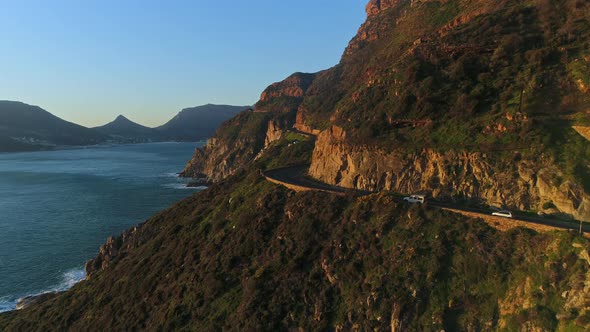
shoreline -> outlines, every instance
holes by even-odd
[[[78,266],[63,273],[61,282],[45,290],[31,292],[30,294],[23,295],[16,298],[10,298],[6,297],[0,304],[0,314],[22,309],[31,304],[47,300],[55,295],[59,294],[68,290],[86,278],[86,270],[82,267]]]
[[[95,258],[98,253],[98,246],[105,243],[106,236],[88,257],[84,257],[79,261],[70,266],[61,266],[61,270],[55,274],[42,276],[21,287],[7,287],[0,296],[0,313],[15,311],[33,301],[37,301],[37,297],[45,298],[49,294],[59,293],[68,290],[81,281],[85,280],[86,274],[84,267],[86,262]],[[153,174],[153,182],[156,191],[177,192],[187,191],[186,194],[179,194],[183,197],[207,188],[203,186],[187,186],[190,179],[179,177],[177,171],[167,170],[163,172],[157,172]],[[67,147],[61,150],[49,150],[53,152],[70,150],[75,151],[83,151],[89,149],[111,149],[138,146],[137,151],[151,150],[160,151],[176,151],[175,145],[187,144],[187,150],[194,151],[194,145],[203,144],[203,141],[191,142],[183,142],[170,141],[166,142],[135,143],[131,144],[96,145],[81,147]],[[19,160],[20,156],[29,162],[30,157],[26,157],[25,152],[6,152],[1,154],[14,154],[14,157],[9,156],[5,159],[13,158]],[[154,213],[164,210],[183,198],[178,198]],[[126,229],[138,224],[142,219],[133,219]],[[185,158],[178,162],[178,166],[173,166],[178,170],[185,162]],[[147,146],[151,145],[155,149],[141,148],[139,144]],[[40,154],[40,156],[47,156],[52,160],[51,154]],[[30,152],[44,152],[48,150]],[[154,214],[150,214],[147,218]]]
[[[26,150],[14,151],[0,151],[0,155],[9,154],[23,154],[27,153],[48,152],[59,151],[78,150],[82,150],[100,148],[104,148],[122,146],[130,146],[152,144],[161,144],[184,143],[193,143],[197,144],[199,143],[206,144],[207,138],[202,140],[194,141],[159,141],[149,142],[127,143],[103,143],[92,145],[68,146],[48,146],[44,148]]]

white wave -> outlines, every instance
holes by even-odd
[[[0,313],[10,311],[15,310],[17,302],[16,300],[10,300],[6,298],[2,297],[4,298],[0,298]]]
[[[169,172],[162,174],[162,177],[166,177],[167,178],[171,177],[175,178],[179,178],[179,173],[175,172]]]
[[[49,292],[58,292],[67,290],[72,287],[79,282],[85,279],[86,275],[84,269],[79,268],[73,269],[65,272],[62,278],[62,282],[58,285],[48,291],[39,293],[41,294]]]
[[[207,189],[207,187],[205,186],[193,187],[189,187],[188,188],[187,183],[171,183],[167,184],[162,185],[167,188],[183,190],[202,190],[200,191]]]
[[[0,313],[3,312],[15,310],[18,303],[20,299],[31,296],[36,296],[48,293],[59,292],[65,291],[69,289],[79,282],[83,280],[86,276],[84,269],[78,268],[66,271],[63,275],[60,283],[50,288],[39,292],[35,292],[16,298],[11,299],[7,297],[0,298]]]

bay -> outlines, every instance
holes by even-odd
[[[186,189],[185,180],[176,176],[193,154],[195,147],[202,146],[203,142],[191,143],[157,143],[130,145],[100,146],[78,149],[40,152],[0,154],[0,312],[14,309],[18,298],[50,291],[65,290],[85,277],[83,267],[85,262],[96,255],[100,246],[110,236],[117,235],[126,229],[141,222],[177,201],[194,193],[197,189]]]

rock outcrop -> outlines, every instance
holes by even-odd
[[[129,250],[138,245],[141,241],[139,234],[144,224],[141,224],[125,231],[118,237],[109,237],[106,243],[101,246],[97,256],[85,264],[86,280],[90,280],[96,272],[107,269],[110,264],[124,256]]]
[[[307,90],[315,78],[315,74],[301,73],[295,73],[284,80],[280,82],[273,83],[263,91],[258,102],[256,104],[254,108],[255,112],[287,112],[296,111],[299,105],[303,99]]]
[[[350,145],[346,141],[346,132],[335,126],[318,136],[309,173],[313,177],[326,183],[339,186],[363,190],[389,190],[405,193],[420,192],[430,194],[433,198],[452,199],[466,199],[489,204],[493,206],[516,208],[522,210],[542,210],[546,208],[551,212],[558,212],[577,219],[590,220],[590,198],[580,186],[569,180],[561,180],[563,174],[548,160],[519,160],[520,156],[518,152],[514,152],[514,160],[509,163],[490,154],[478,152],[439,152],[429,149],[413,153],[402,150],[389,151],[369,146]]]
[[[315,129],[308,125],[305,120],[305,111],[300,109],[297,113],[294,128],[302,132],[312,135],[318,135],[321,131],[317,129]]]
[[[244,112],[222,125],[215,136],[207,141],[206,147],[196,149],[194,155],[180,174],[181,177],[204,178],[208,181],[212,182],[216,182],[226,178],[234,174],[240,169],[253,161],[258,154],[264,147],[270,116],[266,113]]]
[[[296,112],[310,86],[315,78],[316,74],[295,73],[283,81],[272,84],[262,93],[259,101],[254,108],[254,112],[245,112],[223,124],[213,138],[209,139],[205,147],[197,149],[185,168],[180,174],[183,177],[204,178],[208,181],[215,182],[225,179],[258,158],[262,152],[273,142],[280,139],[285,129],[291,129],[295,122]]]
[[[246,165],[255,158],[263,147],[252,140],[247,138],[239,139],[229,142],[213,138],[208,140],[207,145],[202,148],[197,148],[193,156],[184,169],[180,174],[181,177],[200,178],[206,178],[207,181],[216,182],[220,181],[234,174],[237,170]]]
[[[368,16],[373,16],[378,14],[382,11],[392,7],[396,5],[403,0],[372,0],[367,4],[366,9],[366,11]]]
[[[586,126],[573,126],[572,128],[582,136],[586,139],[590,141],[590,127]]]
[[[263,149],[259,151],[255,159],[256,161],[263,156],[265,151],[270,147],[273,142],[280,140],[283,136],[285,128],[282,128],[281,125],[274,120],[269,120],[268,127],[264,141],[264,145]]]
[[[295,73],[284,80],[280,82],[274,83],[265,89],[262,93],[260,97],[260,102],[265,102],[275,98],[286,97],[293,97],[300,98],[304,96],[305,92],[313,80],[315,74]]]
[[[265,143],[264,148],[266,148],[270,146],[270,144],[278,140],[282,137],[283,133],[283,130],[276,121],[272,120],[270,120],[268,124],[268,127],[265,139]]]

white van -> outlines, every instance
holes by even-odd
[[[425,197],[422,195],[409,195],[411,196],[404,197],[403,200],[409,203],[416,203],[423,204],[425,201]]]

